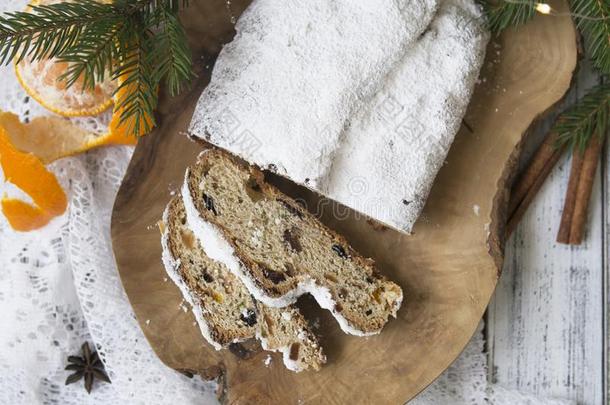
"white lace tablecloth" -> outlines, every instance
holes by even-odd
[[[110,217],[114,199],[132,152],[131,147],[112,147],[61,160],[50,165],[69,196],[69,208],[65,215],[56,219],[42,230],[26,233],[15,233],[0,215],[0,404],[207,404],[216,403],[215,383],[202,381],[197,377],[190,379],[164,366],[151,349],[140,328],[121,284],[114,260],[110,238]],[[461,357],[434,383],[415,400],[415,404],[550,404],[563,402],[536,398],[488,384],[482,327],[481,326]],[[78,354],[83,341],[95,343],[113,384],[95,383],[92,393],[88,395],[80,382],[67,386],[63,384],[70,372],[64,371],[67,355]],[[16,81],[12,67],[1,67],[0,72],[0,109],[15,112],[23,119],[49,113],[27,97]],[[26,2],[1,0],[0,11],[23,8]],[[15,196],[23,195],[9,183],[0,184],[0,193]]]

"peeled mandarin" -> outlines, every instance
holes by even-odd
[[[68,62],[58,62],[55,58],[32,61],[25,58],[15,65],[15,70],[18,81],[30,96],[47,109],[57,114],[68,117],[97,115],[109,108],[112,104],[112,95],[117,86],[108,74],[104,81],[95,85],[94,90],[83,89],[83,82],[82,78],[76,81],[71,87],[67,88],[65,81],[58,79],[69,67]],[[33,6],[52,4],[60,2],[59,0],[32,1]]]

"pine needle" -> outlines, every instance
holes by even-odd
[[[533,0],[525,0],[517,2],[513,2],[502,0],[479,0],[487,16],[487,23],[489,28],[492,32],[499,33],[508,28],[518,26],[524,24],[533,18],[535,14],[535,6],[536,2]]]
[[[582,151],[584,151],[591,138],[596,134],[599,136],[606,136],[608,129],[608,121],[610,113],[610,83],[596,85],[592,90],[568,110],[561,114],[553,129],[558,135],[560,145],[566,145],[571,148],[578,148]]]

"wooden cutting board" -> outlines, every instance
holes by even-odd
[[[403,287],[406,299],[397,319],[391,320],[381,334],[367,339],[344,335],[330,316],[307,299],[299,301],[308,317],[316,321],[329,362],[320,372],[293,373],[285,369],[279,356],[274,354],[268,366],[263,363],[268,355],[252,343],[217,352],[202,339],[191,312],[185,310],[180,292],[167,278],[161,262],[160,235],[156,225],[172,192],[179,190],[186,165],[192,163],[201,147],[184,136],[198,96],[208,82],[213,56],[232,35],[230,12],[237,16],[248,1],[231,1],[231,11],[223,0],[193,2],[184,16],[199,75],[190,92],[173,99],[162,97],[158,128],[139,142],[118,195],[112,218],[112,240],[119,273],[142,329],[161,361],[175,369],[220,381],[219,397],[226,403],[328,404],[343,403],[405,403],[428,385],[454,361],[474,333],[496,285],[502,264],[503,234],[508,188],[518,159],[520,143],[530,124],[560,99],[569,86],[577,60],[576,33],[569,17],[539,17],[517,31],[510,31],[492,41],[477,89],[465,120],[472,132],[464,127],[458,135],[434,187],[426,207],[411,237],[383,229],[349,215],[333,215],[337,207],[318,203],[315,195],[281,180],[281,184],[290,194],[307,199],[310,207],[323,207],[323,221],[346,236],[359,251],[376,259],[383,273]],[[564,0],[550,3],[560,12],[568,11]]]

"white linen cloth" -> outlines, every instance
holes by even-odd
[[[69,208],[65,215],[56,219],[42,230],[26,233],[17,233],[10,228],[5,218],[0,215],[0,403],[5,404],[211,404],[215,403],[215,383],[202,381],[197,377],[190,379],[164,366],[154,354],[138,324],[118,276],[110,241],[110,215],[114,199],[132,152],[131,147],[112,147],[61,160],[51,165],[69,197]],[[480,328],[461,357],[434,383],[415,400],[415,404],[478,404],[482,403],[509,404],[567,403],[540,400],[486,383],[486,357],[483,351],[483,335]],[[64,371],[67,355],[79,354],[80,346],[85,341],[92,343],[99,352],[113,384],[95,383],[91,395],[86,393],[81,381],[65,387],[64,382],[70,372]],[[16,80],[11,66],[0,68],[0,109],[13,111],[23,119],[49,113],[27,97]],[[0,0],[0,11],[22,9],[27,1]],[[15,196],[22,195],[8,183],[0,183],[0,192]]]

